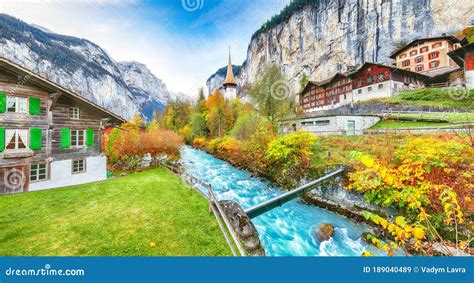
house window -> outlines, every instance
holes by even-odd
[[[436,48],[441,47],[442,43],[440,42],[436,42],[438,43],[434,43],[432,46],[432,48]]]
[[[405,59],[402,63],[402,66],[405,67],[409,66],[410,65],[410,61],[408,58],[406,61]]]
[[[430,67],[431,69],[439,67],[439,61],[434,61],[430,62]]]
[[[28,146],[27,142],[28,140],[28,130],[24,129],[6,129],[5,132],[5,137],[6,149],[9,150],[17,150],[26,149]]]
[[[420,49],[420,53],[424,53],[428,51],[429,48],[426,46]]]
[[[362,94],[362,89],[359,89],[358,92],[358,94]]]
[[[72,119],[79,119],[79,108],[77,107],[70,107],[69,110],[69,118]]]
[[[369,92],[372,91],[372,87],[368,87],[368,90]]]
[[[30,167],[30,181],[32,182],[46,180],[47,178],[47,167],[46,163],[41,163],[39,164],[32,164]]]
[[[415,58],[415,62],[418,63],[424,62],[423,61],[423,56],[419,56]]]
[[[84,130],[71,130],[71,146],[76,147],[86,146],[85,145],[85,137]]]
[[[418,72],[422,72],[424,69],[424,65],[417,65],[416,68],[417,73]]]
[[[434,51],[436,52],[431,52],[428,57],[429,57],[430,61],[432,59],[438,58],[439,56],[439,51]]]
[[[378,90],[383,89],[383,84],[378,84],[378,89],[380,89]]]
[[[410,56],[414,56],[417,55],[417,50],[413,50],[410,52]]]
[[[372,83],[372,77],[368,77],[367,80],[367,82],[368,84]]]
[[[7,96],[7,112],[20,113],[27,113],[27,100],[26,98],[18,97]]]
[[[400,55],[399,58],[402,59],[407,57],[407,55],[408,54],[404,53]]]
[[[78,160],[73,160],[72,163],[72,173],[75,174],[82,173],[86,171],[86,163],[84,159],[80,159]]]
[[[330,120],[316,120],[315,123],[317,126],[321,126],[330,125]]]

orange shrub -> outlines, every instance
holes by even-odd
[[[140,141],[142,149],[145,153],[149,153],[155,157],[160,155],[165,154],[171,159],[179,159],[179,151],[181,147],[184,143],[182,137],[172,131],[164,129],[158,129],[153,131],[141,133],[140,137]]]

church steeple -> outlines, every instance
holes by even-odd
[[[228,64],[226,77],[223,84],[225,86],[223,87],[230,86],[237,86],[237,83],[234,76],[233,71],[231,60],[231,49],[229,45],[229,51]]]

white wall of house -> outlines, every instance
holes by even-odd
[[[468,89],[474,89],[474,70],[465,70],[465,74],[466,86]]]
[[[306,118],[299,120],[288,121],[283,124],[281,130],[284,134],[292,132],[295,130],[304,130],[312,133],[318,135],[343,134],[363,134],[363,130],[367,129],[379,122],[381,118],[376,116],[344,116],[326,116],[322,117]],[[349,128],[349,123],[353,123],[354,127],[352,133]]]
[[[34,191],[55,188],[76,185],[100,181],[107,179],[107,170],[106,168],[107,160],[105,156],[86,157],[86,171],[82,173],[72,174],[72,160],[52,161],[49,168],[50,170],[50,179],[45,181],[33,182],[29,183],[29,191]]]
[[[368,86],[355,89],[354,88],[352,92],[353,102],[363,101],[378,98],[383,98],[390,97],[394,95],[395,87],[396,83],[391,80],[379,83]]]

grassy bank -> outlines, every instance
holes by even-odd
[[[134,173],[127,176],[93,184],[0,197],[0,225],[2,233],[0,235],[0,256],[21,255],[93,255],[120,256],[145,255],[149,256],[164,255],[231,255],[213,215],[208,213],[207,202],[196,192],[190,189],[177,177],[162,169],[153,169],[145,172]]]
[[[411,104],[423,106],[427,106],[444,107],[461,109],[474,110],[474,90],[437,89],[433,88],[428,88],[424,89],[420,89],[413,91],[402,92],[398,95],[390,98],[380,99],[374,101],[382,101],[387,103],[406,104]]]

